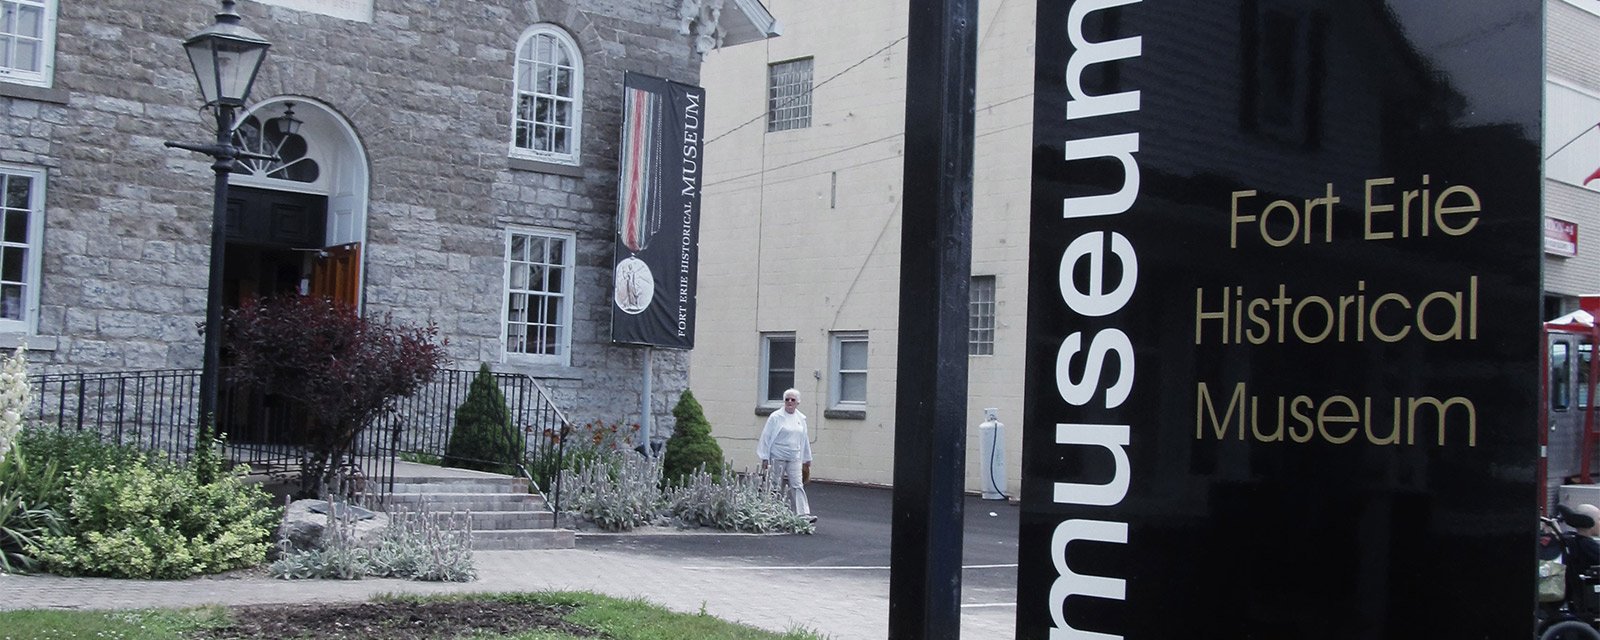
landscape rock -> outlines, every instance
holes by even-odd
[[[326,546],[325,539],[330,523],[330,511],[333,517],[342,518],[339,526],[352,534],[356,543],[364,547],[375,542],[388,526],[389,520],[387,515],[344,503],[305,499],[292,502],[288,506],[283,520],[274,536],[274,550],[281,549],[280,542],[287,540],[292,549],[301,551],[322,549]]]

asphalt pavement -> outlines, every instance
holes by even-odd
[[[814,483],[806,488],[814,515],[818,516],[815,535],[804,536],[707,535],[703,534],[663,535],[659,532],[578,534],[577,546],[582,549],[621,551],[691,562],[695,559],[739,560],[752,570],[766,568],[819,572],[857,572],[864,577],[882,580],[886,599],[891,548],[892,492],[886,488]],[[1018,508],[1015,503],[968,496],[964,503],[962,602],[967,609],[1004,608],[1009,616],[1014,613],[1016,580]]]

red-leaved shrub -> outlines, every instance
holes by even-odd
[[[319,497],[335,482],[339,463],[350,452],[357,435],[377,417],[393,409],[395,399],[411,394],[430,381],[446,360],[444,346],[437,341],[437,326],[410,327],[394,324],[390,317],[364,318],[348,305],[321,297],[292,295],[257,299],[227,312],[225,319],[225,347],[232,361],[226,370],[229,381],[289,400],[305,413],[307,423],[302,444],[306,450],[301,471],[300,496]]]

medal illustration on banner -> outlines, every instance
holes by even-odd
[[[619,309],[634,316],[648,308],[654,298],[655,279],[648,264],[638,257],[647,247],[661,224],[660,180],[662,157],[662,141],[656,126],[661,117],[661,95],[629,86],[625,91],[624,133],[619,190],[618,236],[631,254],[617,263],[615,270],[614,302]]]

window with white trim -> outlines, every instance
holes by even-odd
[[[41,169],[0,165],[0,266],[0,332],[32,333],[37,317],[45,194],[45,172]]]
[[[830,375],[831,409],[865,409],[868,377],[868,343],[867,334],[863,332],[831,334]]]
[[[813,59],[808,57],[769,65],[769,101],[767,131],[771,132],[810,127],[811,122]]]
[[[992,275],[972,276],[969,285],[969,355],[994,355],[996,319],[996,278]]]
[[[583,62],[576,44],[564,30],[553,25],[543,24],[532,27],[521,37],[516,48],[515,77],[510,154],[515,157],[571,165],[578,165],[581,129],[583,85]]]
[[[0,0],[0,81],[49,88],[52,84],[56,23],[57,0]]]
[[[506,301],[503,328],[504,350],[508,360],[568,366],[570,357],[575,236],[571,233],[528,229],[508,229],[506,236]]]
[[[795,369],[796,339],[794,333],[768,333],[762,335],[761,354],[761,371],[759,396],[761,405],[776,407],[781,405],[783,392],[795,386]]]

